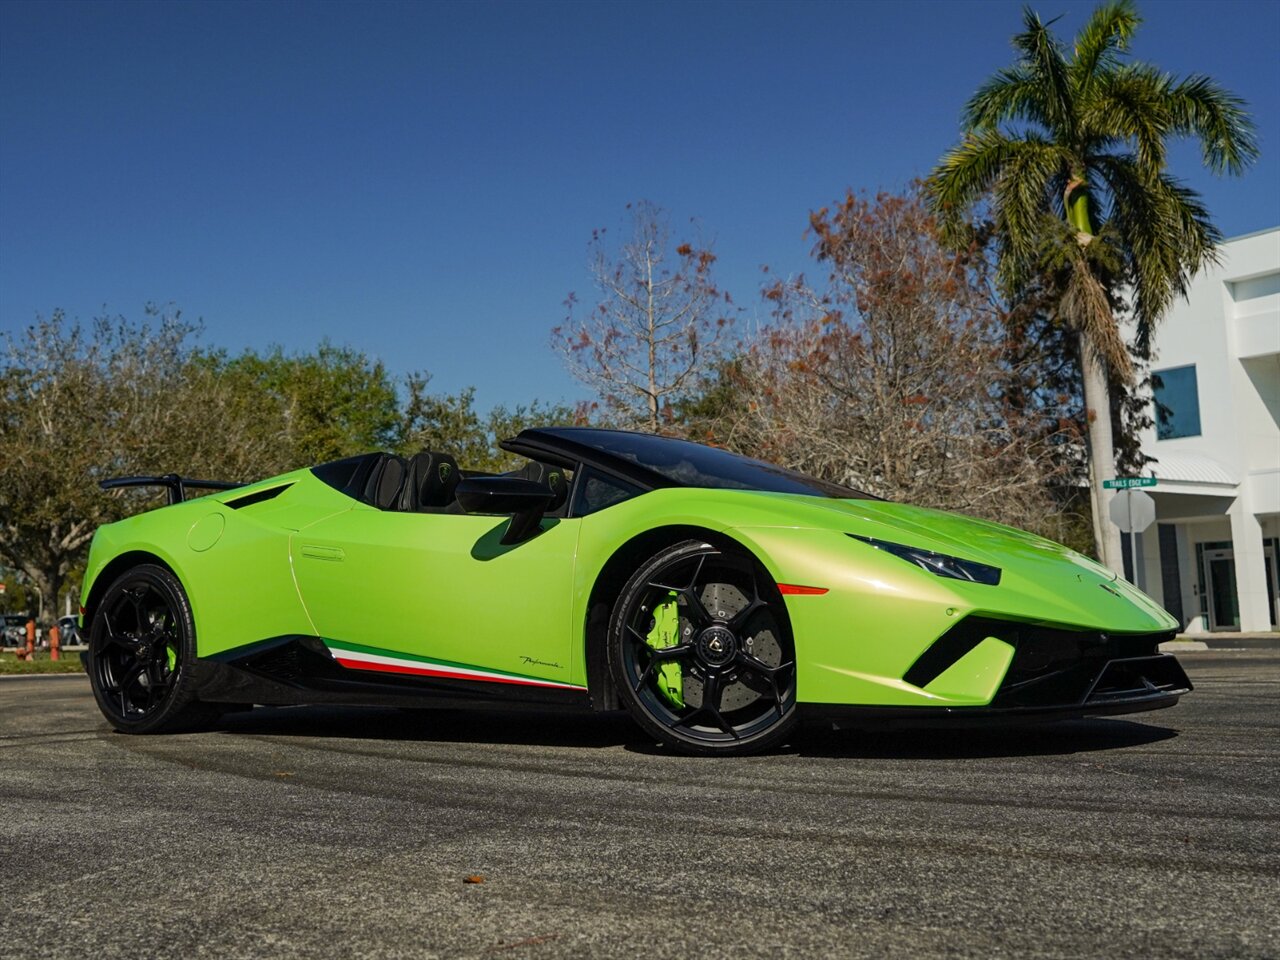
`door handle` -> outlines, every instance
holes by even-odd
[[[345,553],[341,548],[337,547],[319,545],[303,544],[300,549],[301,555],[306,558],[330,561],[341,561],[345,559]]]

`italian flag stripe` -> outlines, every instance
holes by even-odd
[[[418,656],[373,652],[371,648],[325,640],[326,647],[337,662],[346,668],[463,680],[507,683],[558,689],[581,690],[585,688],[578,685],[430,660]]]

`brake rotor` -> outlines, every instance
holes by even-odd
[[[765,696],[772,696],[772,691],[767,681],[750,671],[738,670],[735,678],[726,684],[722,692],[720,710],[722,714],[746,707]],[[771,620],[764,612],[751,618],[746,634],[742,639],[744,651],[772,667],[780,665],[782,661],[782,650],[773,631]],[[730,583],[710,583],[705,586],[700,597],[705,608],[715,619],[727,621],[747,606],[749,600],[738,587]],[[686,705],[695,708],[701,707],[703,700],[703,681],[696,666],[685,671],[683,678],[683,699]],[[692,637],[692,625],[682,617],[681,624],[682,638]]]

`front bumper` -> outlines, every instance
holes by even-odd
[[[1043,673],[1029,681],[1012,672],[989,706],[894,707],[820,703],[801,703],[800,708],[805,719],[827,721],[838,727],[867,724],[901,726],[980,726],[1052,721],[1097,716],[1121,715],[1171,707],[1194,688],[1175,656],[1156,654],[1101,661],[1081,661],[1061,670]],[[1040,682],[1047,682],[1047,689],[1061,690],[1078,685],[1083,680],[1088,683],[1077,700],[1037,700],[1030,692]]]

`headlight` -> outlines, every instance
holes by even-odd
[[[929,572],[941,577],[996,586],[1001,579],[1001,570],[997,567],[905,545],[852,534],[846,535],[906,560]]]

